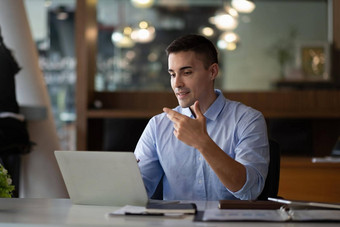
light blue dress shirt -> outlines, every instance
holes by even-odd
[[[246,182],[242,188],[236,192],[229,191],[222,183],[198,150],[185,144],[174,136],[173,131],[173,124],[167,117],[165,113],[154,116],[149,122],[140,138],[135,150],[135,155],[139,162],[139,166],[146,189],[149,197],[152,196],[160,180],[163,179],[163,199],[168,200],[211,200],[234,199],[251,200],[257,198],[263,189],[268,170],[269,156],[269,152],[266,123],[264,117],[260,112],[240,103],[226,99],[219,90],[215,90],[218,97],[205,113],[208,134],[223,151],[231,157],[245,166],[247,175]],[[174,110],[189,117],[194,118],[189,108],[182,108],[178,106]]]

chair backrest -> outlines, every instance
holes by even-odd
[[[270,160],[269,164],[268,173],[263,190],[260,195],[259,194],[258,200],[267,200],[269,196],[270,197],[277,197],[279,187],[280,169],[280,148],[279,144],[275,141],[271,139],[269,141],[270,156]]]

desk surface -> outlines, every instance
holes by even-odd
[[[183,226],[204,226],[208,227],[219,226],[264,226],[262,225],[274,226],[339,226],[338,223],[265,223],[253,223],[249,222],[245,223],[239,223],[235,222],[231,223],[197,222],[192,222],[193,216],[190,215],[179,218],[169,217],[144,217],[130,216],[108,217],[106,214],[115,210],[118,207],[102,206],[94,206],[72,205],[69,199],[18,199],[16,198],[8,199],[0,198],[0,227],[5,226],[13,227],[20,226],[88,226],[147,226],[174,226],[178,227]],[[200,201],[196,203],[199,210],[216,207],[218,202],[209,201],[209,202]]]

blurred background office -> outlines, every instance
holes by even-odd
[[[94,90],[98,92],[155,91],[170,91],[169,79],[167,75],[167,60],[164,50],[171,40],[180,35],[188,33],[200,33],[213,40],[220,52],[221,71],[215,87],[225,91],[270,91],[280,89],[335,89],[339,87],[337,75],[331,75],[331,52],[333,36],[332,25],[333,14],[332,1],[323,0],[293,1],[270,1],[184,0],[178,1],[156,0],[145,1],[131,0],[97,0],[96,7],[97,43],[95,57]],[[55,121],[62,147],[66,149],[75,149],[75,123],[76,118],[75,107],[76,70],[75,43],[75,14],[77,2],[69,0],[25,0],[33,36],[39,52],[39,62],[43,72],[51,99]],[[290,136],[284,134],[292,131],[301,132],[291,138],[297,140],[293,147],[283,149],[289,152],[311,153],[312,147],[312,130],[310,122],[293,119],[287,124],[283,119],[279,122],[273,122],[272,127],[282,127],[283,133],[273,131],[274,137]],[[110,131],[113,125],[129,126],[129,120],[120,118],[117,122],[113,119],[107,121],[103,128]],[[134,144],[115,147],[108,139],[104,139],[103,146],[105,150],[120,149],[132,150]],[[92,103],[93,107],[101,108],[103,104],[101,100],[96,100]],[[137,118],[133,123],[138,122],[143,128],[144,122]],[[113,130],[111,134],[124,137],[121,132],[117,133]],[[130,137],[134,140],[139,135],[140,129],[136,135]]]

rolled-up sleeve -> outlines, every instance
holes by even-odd
[[[255,116],[249,115],[245,115],[241,121],[240,120],[239,126],[237,131],[238,141],[235,151],[235,160],[244,165],[246,169],[246,181],[243,187],[239,191],[235,192],[231,192],[234,196],[240,199],[245,200],[254,200],[259,196],[263,189],[267,175],[268,171],[269,159],[269,152],[268,139],[265,120],[263,116],[260,112],[254,112],[257,114]],[[245,122],[244,124],[241,122]]]

